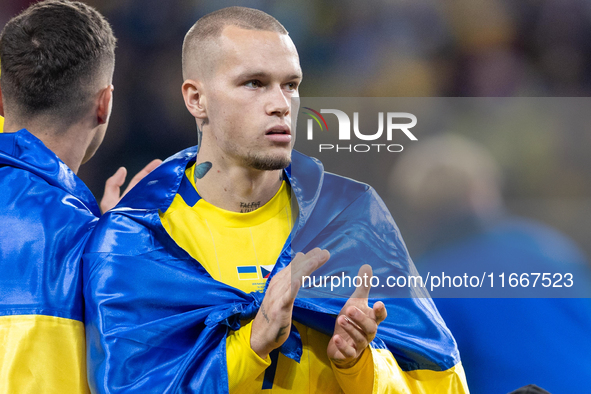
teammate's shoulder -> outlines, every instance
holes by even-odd
[[[89,222],[98,219],[86,203],[67,191],[50,183],[42,177],[25,169],[14,167],[5,166],[0,168],[0,188],[4,190],[1,196],[0,201],[5,201],[8,205],[4,205],[5,209],[20,210],[26,211],[31,215],[37,214],[49,217],[61,218],[60,221],[66,221],[70,218],[74,218],[76,222],[84,221]]]

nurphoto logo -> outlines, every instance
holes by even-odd
[[[361,133],[359,125],[359,112],[353,112],[353,130],[354,138],[363,141],[375,141],[382,137],[384,133],[384,123],[386,123],[386,141],[391,142],[395,132],[402,132],[408,138],[413,141],[417,141],[416,136],[409,130],[417,125],[417,119],[415,115],[405,112],[378,112],[378,130],[373,133]],[[336,109],[321,109],[318,111],[308,107],[304,107],[308,112],[303,112],[311,117],[307,123],[307,140],[313,140],[314,136],[314,121],[322,132],[329,132],[328,126],[326,121],[322,114],[332,114],[336,115],[338,123],[338,141],[351,141],[352,138],[350,117],[343,111]],[[338,152],[344,151],[366,153],[364,152],[375,151],[401,152],[403,148],[402,144],[387,143],[383,143],[339,144],[331,144],[321,143],[319,146],[319,152],[332,150]]]

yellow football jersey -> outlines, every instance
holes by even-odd
[[[162,224],[174,240],[203,266],[214,279],[246,292],[262,291],[269,275],[291,231],[292,226],[290,186],[284,181],[279,190],[267,204],[255,210],[245,213],[232,212],[218,208],[203,199],[199,199],[193,206],[189,206],[180,194],[176,195],[171,205],[161,217]],[[186,177],[182,182],[190,182],[191,186],[196,189],[194,179],[194,165],[186,171]]]

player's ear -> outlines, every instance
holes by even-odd
[[[103,124],[107,123],[111,113],[112,106],[112,102],[114,86],[110,85],[100,91],[98,100],[97,113],[97,120],[98,124]]]
[[[203,93],[202,84],[194,80],[188,79],[183,82],[182,88],[182,92],[185,103],[188,110],[195,118],[200,119],[204,119],[207,117],[205,104],[206,100]]]

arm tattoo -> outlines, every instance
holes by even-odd
[[[261,309],[260,309],[263,316],[267,322],[268,323],[270,323],[270,321],[267,315],[265,310],[264,305],[261,305]]]
[[[285,336],[286,331],[289,326],[290,325],[286,325],[286,326],[280,328],[279,331],[276,336],[275,341],[275,342],[279,342],[279,340],[284,334]]]

